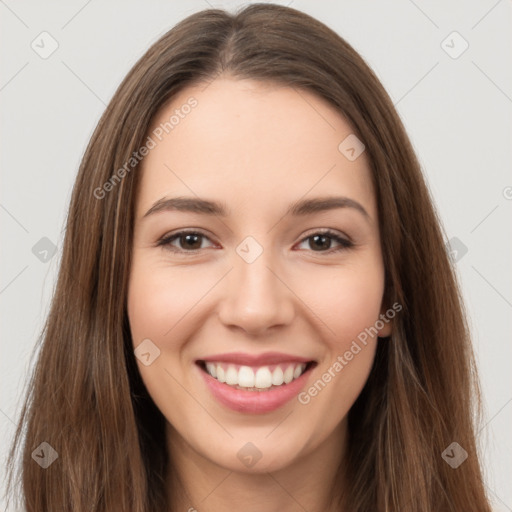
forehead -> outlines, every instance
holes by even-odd
[[[219,198],[252,213],[259,208],[278,203],[289,203],[309,194],[320,195],[334,194],[351,196],[363,203],[373,216],[375,208],[368,160],[364,151],[356,160],[350,161],[339,148],[341,142],[353,133],[352,127],[328,102],[311,92],[259,81],[219,78],[208,84],[199,84],[183,90],[155,115],[149,134],[155,144],[142,163],[142,178],[139,193],[138,209],[149,207],[151,203],[163,196],[194,195]]]

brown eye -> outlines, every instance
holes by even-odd
[[[204,234],[192,231],[184,231],[162,238],[157,244],[157,246],[162,246],[174,252],[193,252],[202,249],[202,243],[203,239],[208,239]],[[177,241],[177,244],[173,243]]]
[[[308,242],[309,249],[315,252],[335,252],[352,247],[353,243],[347,239],[343,238],[336,233],[331,231],[322,231],[324,232],[319,232],[304,238],[301,243]],[[331,250],[331,248],[334,240],[340,246]]]
[[[179,240],[180,244],[182,248],[191,249],[193,250],[200,249],[202,244],[202,235],[198,234],[183,234],[176,239]]]
[[[199,232],[193,231],[182,231],[171,235],[163,237],[157,244],[157,245],[177,253],[184,253],[188,252],[193,253],[204,248],[202,245],[203,240],[210,240],[207,236]],[[303,239],[301,244],[308,242],[306,249],[316,252],[325,252],[330,253],[340,251],[352,247],[353,243],[332,231],[325,231],[315,233]],[[334,242],[338,247],[332,247]]]

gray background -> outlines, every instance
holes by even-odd
[[[359,51],[376,73],[391,96],[414,145],[443,220],[447,241],[457,252],[457,267],[469,314],[484,393],[486,420],[478,438],[484,451],[487,485],[497,511],[512,511],[512,490],[508,480],[512,472],[510,428],[512,423],[511,349],[512,283],[510,220],[512,205],[511,145],[512,139],[512,87],[511,0],[428,2],[397,0],[393,2],[285,0],[287,5],[311,14],[335,30]],[[169,1],[90,1],[49,2],[0,0],[1,54],[0,100],[2,105],[0,223],[2,232],[0,291],[1,322],[0,405],[1,472],[18,413],[35,343],[47,312],[58,266],[65,216],[79,162],[97,121],[124,75],[147,48],[176,23],[191,13],[213,6],[233,10],[245,2]],[[52,55],[40,55],[54,44],[59,45]]]

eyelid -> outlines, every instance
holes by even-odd
[[[318,234],[323,235],[327,235],[333,238],[335,237],[345,239],[343,240],[350,243],[354,243],[350,236],[349,236],[343,232],[329,228],[316,228],[307,232],[302,236],[301,241],[303,241],[308,238],[314,235]]]
[[[177,249],[169,244],[177,239],[182,235],[191,234],[196,234],[201,236],[206,239],[211,240],[210,236],[205,233],[200,229],[196,228],[190,228],[188,229],[182,229],[178,231],[173,233],[167,234],[160,238],[156,243],[156,247],[161,247],[175,253],[185,254],[187,253],[191,254],[195,254],[202,249],[198,249],[190,250],[186,251],[181,249]]]
[[[299,244],[303,243],[315,235],[326,236],[330,238],[339,244],[339,248],[331,248],[325,251],[312,251],[310,252],[321,254],[330,254],[335,253],[342,250],[347,249],[353,248],[355,245],[351,238],[343,233],[337,231],[330,228],[316,228],[303,236],[300,241]]]
[[[302,244],[315,235],[326,236],[330,238],[340,245],[338,248],[331,248],[324,251],[310,251],[312,252],[322,254],[331,254],[346,249],[350,249],[355,245],[349,236],[346,235],[330,228],[316,228],[303,235],[298,244]],[[196,234],[211,241],[210,236],[205,233],[200,229],[196,228],[191,228],[187,229],[183,229],[176,232],[165,235],[157,241],[156,246],[158,247],[162,247],[174,253],[182,255],[189,254],[196,254],[203,249],[198,249],[186,250],[174,248],[171,243],[180,238],[180,236],[188,234]]]

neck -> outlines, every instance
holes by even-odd
[[[343,465],[347,434],[346,423],[344,420],[327,439],[285,467],[266,472],[242,472],[223,467],[197,453],[173,428],[167,425],[167,435],[170,457],[168,482],[170,510],[188,512],[230,512],[235,509],[247,512],[259,512],[263,509],[268,512],[338,512],[343,491],[343,476],[339,473]]]

